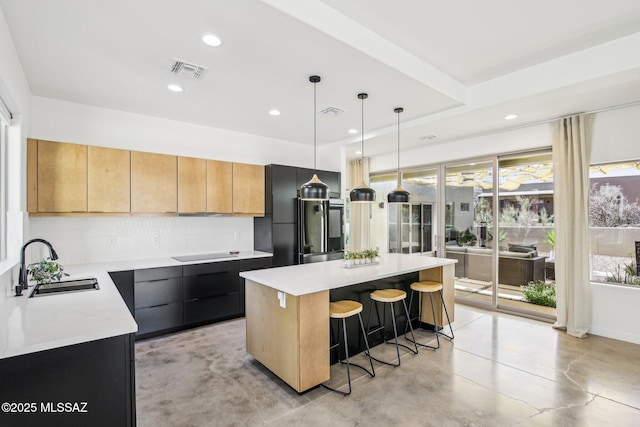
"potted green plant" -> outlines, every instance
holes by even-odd
[[[345,265],[350,266],[352,266],[354,263],[355,258],[355,254],[356,253],[347,251],[347,252],[344,253],[343,257],[345,261]]]
[[[59,281],[64,276],[68,276],[68,274],[63,272],[63,266],[49,258],[43,258],[36,263],[31,264],[27,267],[28,271],[28,277],[38,284],[47,284],[55,281]]]
[[[471,227],[468,227],[462,234],[459,239],[460,242],[462,246],[475,246],[477,241],[477,238],[475,234],[471,231]]]
[[[553,230],[549,230],[551,231],[546,232],[546,236],[547,242],[550,246],[550,254],[549,258],[552,260],[555,259],[555,253],[554,249],[555,243],[555,231]]]

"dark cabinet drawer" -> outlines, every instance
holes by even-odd
[[[134,284],[135,290],[135,309],[155,306],[175,302],[183,302],[182,278],[173,278],[144,282],[138,282]]]
[[[240,282],[237,270],[232,271],[227,271],[216,273],[197,276],[183,277],[184,297],[185,300],[228,294],[234,292],[239,292],[240,288]]]
[[[165,267],[145,269],[135,270],[134,273],[134,282],[153,281],[163,279],[178,278],[182,277],[182,266],[174,266],[172,267]]]
[[[135,314],[136,321],[138,325],[138,330],[137,335],[141,335],[182,326],[184,323],[183,302],[177,302],[169,304],[152,307],[136,309]]]
[[[239,261],[227,261],[223,262],[217,262],[201,264],[197,264],[187,265],[183,266],[183,272],[182,276],[186,277],[191,276],[205,275],[209,274],[227,272],[237,271],[240,263]]]
[[[185,324],[192,324],[212,321],[235,316],[239,313],[239,303],[240,293],[232,293],[226,295],[214,297],[191,300],[184,303],[184,320]]]
[[[263,258],[246,259],[240,261],[240,271],[245,271],[262,269],[272,267],[272,261],[271,257],[265,257]]]

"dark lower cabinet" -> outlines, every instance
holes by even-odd
[[[174,302],[181,302],[183,299],[183,293],[182,278],[178,277],[146,282],[136,282],[134,286],[135,292],[135,309],[137,310],[141,308],[152,307],[167,304]]]
[[[141,308],[135,310],[135,319],[138,326],[138,336],[171,329],[179,328],[183,326],[184,309],[182,301],[151,307]]]
[[[184,319],[185,325],[204,324],[241,315],[239,301],[240,286],[239,269],[240,261],[208,263],[183,266],[184,312]]]
[[[245,308],[244,281],[238,272],[272,267],[272,257],[265,257],[230,261],[215,262],[129,271],[113,272],[109,273],[138,325],[137,339],[146,338],[186,328],[231,318],[243,316]]]
[[[0,414],[0,425],[9,427],[52,426],[136,426],[134,343],[133,334],[122,335],[9,358],[0,360],[0,376],[2,383],[0,390],[0,400],[3,404],[3,410]]]
[[[134,315],[138,328],[137,336],[141,337],[159,332],[179,328],[183,326],[184,309],[183,304],[182,267],[164,267],[160,268],[134,270],[134,304],[135,310]]]
[[[237,317],[240,311],[240,307],[239,300],[240,296],[239,292],[236,292],[224,295],[190,300],[184,302],[184,316],[185,324],[201,324],[233,317]]]

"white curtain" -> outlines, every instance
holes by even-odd
[[[346,250],[351,251],[359,251],[369,248],[371,203],[355,203],[350,205],[349,230],[350,230],[349,241]],[[369,158],[354,160],[349,162],[348,179],[349,191],[359,186],[363,179],[367,183],[369,179]]]
[[[557,321],[553,327],[566,330],[568,334],[578,337],[585,337],[589,329],[591,321],[590,253],[590,239],[588,210],[589,188],[589,168],[591,148],[591,139],[592,115],[578,115],[558,120],[554,125],[553,150],[554,174],[554,190],[555,246],[556,258],[555,265],[557,312]]]

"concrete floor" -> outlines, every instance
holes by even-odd
[[[376,378],[357,372],[352,395],[344,397],[320,387],[299,396],[245,352],[244,319],[228,321],[136,343],[137,420],[139,426],[357,426],[603,426],[640,426],[640,346],[595,336],[578,340],[542,322],[456,305],[455,341],[443,340],[439,351],[421,350],[417,356],[403,351],[400,368],[392,368],[375,362]],[[339,386],[347,382],[344,366],[333,365],[331,385]],[[389,344],[373,348],[375,356],[393,358],[396,349]],[[433,334],[419,332],[426,343]]]

